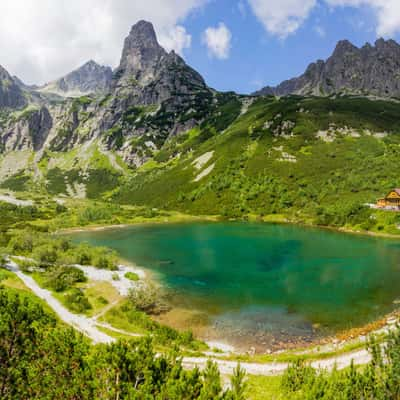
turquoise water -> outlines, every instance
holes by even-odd
[[[225,337],[233,342],[245,337],[259,337],[263,343],[307,338],[359,326],[378,318],[394,309],[396,299],[400,298],[400,241],[343,234],[330,231],[292,226],[255,223],[192,223],[167,225],[145,225],[111,230],[84,232],[74,235],[74,240],[85,241],[115,249],[122,257],[157,273],[162,281],[175,295],[175,300],[180,306],[198,310],[208,315],[211,325]]]

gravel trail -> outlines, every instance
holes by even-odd
[[[64,322],[72,326],[90,338],[95,343],[112,343],[115,339],[99,330],[96,326],[102,326],[113,331],[132,336],[140,336],[117,329],[107,324],[98,322],[95,318],[89,318],[82,315],[77,315],[72,313],[61,304],[58,300],[54,298],[51,292],[42,288],[35,282],[33,278],[21,271],[16,263],[9,261],[6,267],[20,278],[28,288],[32,290],[34,294],[45,301],[57,314]],[[367,350],[363,349],[356,351],[321,360],[312,361],[311,364],[314,368],[318,368],[331,370],[336,366],[339,370],[350,366],[352,359],[355,365],[365,364],[369,362],[371,357]],[[258,363],[244,362],[240,365],[248,374],[269,376],[282,374],[288,366],[288,363],[282,362]],[[195,367],[204,368],[208,362],[208,357],[183,357],[183,364],[186,368],[191,369]],[[218,366],[221,374],[231,374],[234,369],[237,365],[237,361],[227,361],[211,358]]]

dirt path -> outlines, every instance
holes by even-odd
[[[36,296],[47,302],[47,304],[51,307],[61,320],[75,328],[90,338],[95,343],[110,343],[114,341],[114,339],[97,329],[95,321],[82,315],[77,315],[72,313],[66,308],[56,299],[53,296],[51,292],[40,287],[33,278],[25,274],[21,271],[16,263],[9,261],[6,266],[11,272],[15,273]]]
[[[34,204],[35,203],[31,200],[21,200],[17,199],[12,195],[0,195],[0,201],[6,202],[17,206],[24,206],[22,207],[33,206]]]
[[[33,278],[21,271],[16,263],[9,261],[6,267],[20,278],[28,288],[32,290],[34,294],[48,303],[48,304],[64,322],[72,326],[93,340],[94,343],[110,343],[116,340],[112,337],[100,331],[97,327],[98,326],[129,336],[141,336],[138,334],[134,334],[115,328],[108,324],[98,322],[96,318],[91,318],[81,315],[77,315],[72,313],[61,304],[58,300],[54,298],[51,292],[42,288],[35,282]],[[311,365],[316,368],[321,368],[331,370],[336,366],[339,370],[349,366],[353,360],[356,365],[369,363],[371,356],[365,349],[356,351],[321,360],[312,361]],[[282,374],[288,366],[288,363],[279,362],[263,363],[242,362],[241,366],[248,374],[269,376]],[[183,365],[187,368],[193,368],[195,367],[204,368],[208,360],[208,357],[183,357]],[[233,370],[237,365],[237,361],[227,361],[210,358],[218,364],[221,374],[231,374]]]

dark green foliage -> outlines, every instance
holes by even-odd
[[[58,168],[54,168],[47,172],[47,189],[49,193],[54,195],[61,194],[67,194],[67,183],[72,184],[76,183],[81,184],[85,184],[87,197],[91,199],[97,199],[101,197],[104,192],[110,191],[117,187],[119,183],[120,174],[107,168],[99,168],[95,169],[91,168],[87,171],[87,176],[84,180],[80,174],[80,170],[76,169],[67,171],[63,171]]]
[[[65,302],[68,308],[72,311],[76,313],[80,314],[84,313],[92,308],[92,307],[87,298],[81,290],[77,288],[72,288],[69,292],[65,294]]]
[[[29,387],[26,383],[26,378],[29,373],[30,365],[34,358],[37,351],[37,343],[35,343],[40,330],[50,326],[54,326],[55,320],[44,312],[43,308],[36,302],[26,297],[22,297],[11,291],[0,287],[0,398],[4,399],[29,398]]]
[[[202,124],[203,128],[208,126],[214,128],[216,132],[220,133],[231,125],[240,114],[242,104],[239,100],[237,94],[230,92],[225,93],[221,93],[217,95],[217,99],[218,103],[217,108],[213,112],[211,116],[205,120]]]
[[[393,234],[398,233],[397,226],[400,222],[396,216],[374,211],[363,205],[374,202],[392,188],[400,185],[395,166],[400,156],[400,105],[394,102],[372,101],[367,99],[346,97],[332,98],[303,98],[295,96],[279,99],[271,97],[256,99],[247,112],[239,117],[237,98],[226,95],[226,100],[220,100],[220,107],[226,107],[225,112],[206,119],[192,138],[188,135],[165,146],[154,158],[160,162],[168,161],[179,152],[181,156],[179,160],[163,167],[143,170],[126,180],[114,197],[117,202],[171,209],[197,215],[214,214],[229,218],[243,218],[249,215],[264,216],[283,215],[287,220],[362,230],[379,231]],[[215,166],[212,172],[198,182],[193,181],[198,173],[191,163],[198,157],[213,149]],[[335,140],[330,142],[317,138],[317,132],[331,128],[334,132]],[[222,133],[218,122],[229,114],[231,122]],[[294,162],[285,161],[284,153],[293,156]],[[357,131],[360,137],[354,137],[348,132],[350,128]],[[385,137],[374,137],[372,133],[386,133]]]
[[[117,258],[115,253],[108,248],[95,247],[85,244],[76,245],[66,238],[54,237],[48,234],[28,230],[24,230],[19,232],[15,232],[8,244],[8,250],[10,254],[26,256],[33,258],[42,267],[48,267],[78,264],[83,265],[91,265],[100,268],[114,270],[116,267]],[[72,276],[75,279],[80,279],[81,275],[76,269],[69,269],[55,268],[57,269],[47,271],[50,281],[54,277],[52,274],[66,274],[67,282]],[[52,271],[51,275],[49,271]]]
[[[50,194],[66,194],[67,192],[67,186],[65,180],[65,174],[59,168],[55,168],[50,170],[47,172],[47,189]]]
[[[122,341],[109,345],[90,346],[88,341],[71,329],[56,326],[55,320],[44,311],[42,307],[30,298],[23,298],[9,290],[0,288],[0,398],[6,400],[38,400],[63,399],[70,400],[155,399],[159,400],[172,399],[234,399],[241,400],[236,394],[242,392],[240,385],[232,390],[222,391],[218,370],[210,362],[203,374],[199,370],[185,371],[175,351],[166,356],[155,354],[150,338],[137,341]]]
[[[0,184],[0,188],[5,188],[13,191],[20,192],[24,191],[27,189],[27,185],[31,178],[23,173],[25,172],[21,172],[19,173],[9,177],[1,182]]]
[[[18,206],[13,204],[2,202],[0,200],[0,225],[10,225],[15,223],[19,221],[25,221],[25,222],[37,219],[45,216],[36,206]]]
[[[347,369],[342,371],[334,370],[330,373],[316,371],[302,362],[298,362],[287,369],[282,380],[282,388],[288,399],[300,399],[311,400],[315,399],[328,400],[396,400],[400,398],[400,328],[388,335],[387,343],[383,348],[373,340],[369,342],[369,349],[372,355],[372,361],[362,368],[356,368],[353,364]]]
[[[103,168],[101,169],[91,169],[88,171],[89,179],[85,182],[86,186],[86,194],[89,199],[96,199],[100,198],[103,193],[110,191],[116,188],[119,184],[120,174],[112,171],[109,169]]]
[[[163,345],[174,346],[185,346],[193,349],[197,349],[197,344],[194,340],[193,334],[190,331],[181,333],[169,327],[160,324],[151,319],[147,314],[137,308],[133,302],[128,302],[117,309],[129,323],[146,331],[151,333],[156,343]]]
[[[45,285],[55,291],[60,292],[64,291],[72,287],[76,283],[82,283],[87,281],[84,272],[78,268],[74,267],[62,267],[54,267],[49,270],[46,275],[46,280]]]

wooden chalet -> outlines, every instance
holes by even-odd
[[[396,188],[392,190],[383,198],[378,200],[377,202],[377,206],[381,208],[389,208],[394,209],[392,208],[400,209],[400,188]]]

